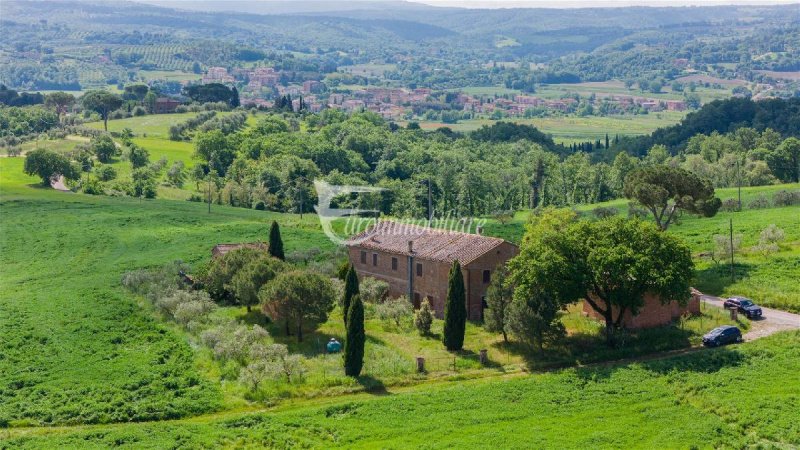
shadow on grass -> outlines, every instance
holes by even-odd
[[[541,350],[523,343],[512,341],[507,343],[499,342],[492,344],[492,348],[500,352],[506,352],[520,357],[524,362],[528,370],[534,371],[548,369],[577,366],[594,363],[632,358],[691,347],[692,330],[682,329],[674,324],[657,328],[637,330],[624,330],[616,332],[614,347],[607,344],[603,333],[595,333],[581,332],[573,333],[557,341],[546,345]]]
[[[362,375],[357,378],[357,382],[363,387],[365,392],[378,396],[391,395],[382,381],[370,375]]]
[[[649,372],[660,375],[666,375],[672,373],[689,372],[711,374],[728,367],[738,367],[746,358],[732,346],[711,349],[699,349],[690,353],[677,355],[665,358],[639,361],[622,364],[611,364],[599,366],[580,368],[576,369],[577,376],[584,380],[598,381],[610,378],[618,370],[626,368],[635,363]]]
[[[734,278],[732,278],[730,265],[721,263],[696,271],[695,281],[694,286],[702,292],[706,294],[715,295],[719,295],[723,293],[725,288],[733,284],[738,280],[748,277],[755,267],[751,264],[734,263]]]

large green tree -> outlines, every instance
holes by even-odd
[[[345,282],[342,305],[344,323],[347,325],[348,315],[349,308],[353,297],[360,294],[359,283],[356,271],[353,265],[349,265],[345,278]]]
[[[269,257],[267,253],[262,250],[246,247],[232,250],[218,257],[213,258],[199,277],[204,288],[208,293],[212,299],[218,302],[232,302],[236,301],[236,295],[233,288],[233,279],[243,268],[258,261]]]
[[[714,196],[714,189],[710,180],[701,178],[691,172],[680,168],[663,165],[655,165],[632,171],[625,179],[624,193],[626,197],[635,201],[643,206],[651,212],[659,229],[666,230],[675,218],[679,210],[706,217],[711,217],[715,215],[721,205],[720,199]]]
[[[284,249],[279,227],[277,221],[273,221],[271,225],[269,237],[269,247],[268,247],[270,255],[280,260],[285,260]]]
[[[245,305],[249,313],[253,305],[257,305],[260,300],[258,296],[261,288],[276,277],[280,273],[285,269],[285,265],[278,259],[266,256],[262,252],[262,256],[256,258],[247,263],[235,273],[227,287],[233,294],[235,301],[240,305]]]
[[[464,282],[460,264],[458,260],[454,260],[449,273],[447,294],[444,313],[444,328],[442,337],[443,343],[448,351],[457,351],[462,349],[465,335],[466,317],[466,300]]]
[[[108,131],[107,123],[109,114],[122,106],[123,102],[119,96],[103,90],[94,90],[86,93],[81,97],[81,103],[84,108],[97,112],[100,115],[104,122],[104,130]]]
[[[75,103],[75,97],[71,94],[61,91],[48,94],[45,98],[45,105],[49,106],[54,108],[59,117],[67,111],[67,109]]]
[[[353,377],[357,377],[360,375],[363,365],[365,341],[364,314],[364,307],[359,295],[355,295],[352,300],[347,315],[347,329],[344,350],[344,359],[345,375]]]
[[[800,179],[800,139],[792,137],[785,140],[772,151],[767,153],[766,158],[768,164],[774,175],[782,181],[787,182],[793,182],[797,183]]]
[[[77,178],[79,174],[68,158],[58,153],[51,150],[40,148],[28,152],[25,158],[23,171],[27,174],[38,176],[42,179],[42,185],[50,187],[51,181],[61,176],[72,179]]]
[[[636,315],[644,304],[645,294],[656,295],[662,302],[677,301],[683,304],[690,298],[689,287],[694,267],[689,248],[674,236],[660,231],[655,225],[636,220],[615,218],[599,221],[574,221],[563,217],[545,217],[551,224],[544,226],[533,226],[527,231],[518,255],[511,263],[513,278],[517,285],[515,297],[525,298],[530,302],[548,302],[560,307],[583,299],[605,319],[607,343],[613,343],[613,330],[622,326],[622,319],[627,312]]]
[[[298,343],[303,340],[303,327],[308,325],[315,327],[326,321],[335,303],[335,290],[330,280],[321,274],[296,270],[280,273],[276,278],[261,289],[259,296],[262,301],[262,311],[275,320],[284,320],[288,332],[291,326],[295,327]]]

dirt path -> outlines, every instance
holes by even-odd
[[[63,176],[59,176],[56,180],[51,180],[51,187],[56,190],[61,191],[67,192],[71,192],[69,188],[66,186],[64,177]]]
[[[750,341],[773,334],[777,332],[787,330],[800,329],[800,314],[796,314],[774,309],[762,307],[763,314],[761,319],[755,320],[751,320],[751,328],[744,336],[745,341]],[[701,298],[704,303],[716,307],[722,308],[724,300],[723,298],[707,295],[702,295]]]

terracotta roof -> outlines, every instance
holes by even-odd
[[[447,262],[451,262],[457,259],[463,267],[506,241],[502,239],[474,234],[438,229],[389,221],[380,221],[376,225],[346,241],[346,245],[383,251],[389,253],[409,256],[408,247],[408,242],[412,240],[413,256],[428,260]]]
[[[243,248],[248,248],[264,250],[264,251],[268,250],[268,246],[266,244],[259,242],[253,243],[231,243],[219,244],[215,245],[212,249],[212,256],[216,257],[224,255],[229,252],[236,249]]]

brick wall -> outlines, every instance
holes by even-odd
[[[663,304],[657,296],[648,294],[645,297],[645,302],[638,315],[634,316],[628,311],[624,314],[623,321],[623,326],[630,329],[655,327],[668,324],[686,314],[695,315],[700,313],[700,300],[699,293],[693,292],[692,297],[685,306],[681,306],[677,301],[673,301]],[[588,302],[583,301],[583,310],[584,314],[604,322],[604,318],[591,307]],[[598,299],[594,301],[603,309],[605,306],[604,302]],[[618,310],[615,306],[612,310],[614,318],[617,318]]]
[[[489,282],[484,282],[483,272],[489,270],[489,280],[490,280],[498,266],[505,263],[519,252],[518,247],[508,242],[504,242],[494,249],[471,262],[466,267],[465,282],[466,283],[468,319],[473,320],[482,320],[483,313],[482,302],[487,290],[489,286]]]
[[[348,248],[350,261],[360,278],[370,277],[382,280],[389,284],[389,296],[394,297],[408,296],[408,257],[360,247],[353,246]],[[483,272],[488,269],[491,275],[497,267],[518,253],[518,247],[506,242],[462,268],[462,274],[465,280],[466,306],[469,320],[482,320],[482,301],[489,284],[483,282]],[[427,297],[438,318],[443,318],[445,300],[447,293],[449,272],[451,267],[450,263],[435,261],[414,257],[411,275],[413,279],[413,295],[412,300],[416,308]],[[397,270],[392,268],[392,257],[397,258]],[[417,275],[417,265],[421,265],[422,275]],[[366,253],[364,263],[361,256],[362,252]],[[373,261],[373,255],[377,255],[377,259]]]

